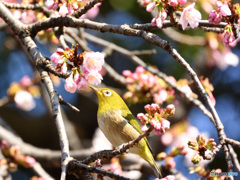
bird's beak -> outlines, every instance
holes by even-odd
[[[89,86],[90,88],[94,90],[97,95],[100,91],[98,88],[91,86]]]

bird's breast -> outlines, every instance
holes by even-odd
[[[121,111],[119,110],[115,110],[117,111],[114,111],[103,113],[99,115],[98,116],[98,123],[100,128],[107,138],[111,143],[113,146],[117,147],[124,143],[126,143],[137,138],[139,135],[139,134],[127,121],[123,116],[122,118]],[[130,149],[130,151],[134,151],[135,148],[131,149],[133,150]],[[139,153],[137,152],[132,152],[135,153]]]

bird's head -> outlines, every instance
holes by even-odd
[[[91,86],[92,89],[94,90],[98,97],[99,105],[98,111],[101,112],[109,111],[114,110],[128,109],[127,105],[125,103],[121,97],[114,91],[110,89],[106,88],[98,88],[100,89]]]

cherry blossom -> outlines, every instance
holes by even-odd
[[[34,108],[35,108],[36,105],[32,95],[28,92],[23,90],[21,90],[17,92],[14,98],[14,100],[18,108],[19,108],[26,111],[30,111]]]
[[[188,6],[185,8],[184,9],[182,13],[180,18],[180,22],[182,25],[183,30],[185,30],[186,29],[188,24],[189,24],[191,28],[195,28],[198,27],[199,23],[199,21],[200,21],[202,17],[200,12],[198,10],[194,9],[195,3],[192,3],[192,4]]]

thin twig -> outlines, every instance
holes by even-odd
[[[87,4],[78,10],[73,13],[72,16],[73,16],[77,18],[79,18],[80,17],[93,7],[98,3],[104,1],[102,0],[90,0]]]

